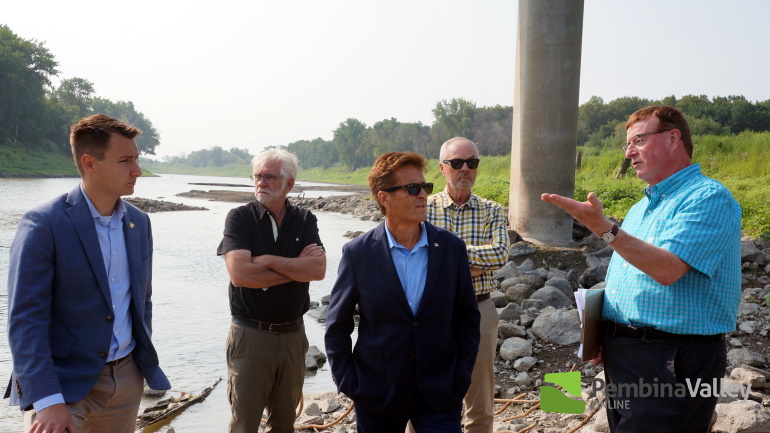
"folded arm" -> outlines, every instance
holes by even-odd
[[[507,262],[510,249],[510,240],[507,228],[507,219],[504,209],[500,208],[493,208],[491,217],[485,226],[484,236],[487,237],[487,243],[480,245],[473,245],[466,243],[468,256],[471,269],[471,276],[475,277],[486,271],[492,271],[502,268]]]
[[[237,287],[264,288],[287,283],[292,281],[305,282],[324,279],[326,267],[326,255],[322,247],[315,244],[310,244],[304,248],[298,257],[293,258],[270,255],[264,255],[252,257],[249,250],[233,250],[226,253],[225,258],[226,265],[232,284]]]

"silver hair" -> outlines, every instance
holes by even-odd
[[[252,173],[256,173],[258,168],[261,169],[266,165],[268,161],[275,161],[281,163],[281,175],[287,178],[294,178],[295,180],[298,170],[298,162],[295,155],[283,149],[271,148],[256,155],[251,161]]]
[[[478,148],[474,142],[466,138],[462,137],[454,137],[444,142],[440,149],[439,161],[443,161],[446,159],[446,155],[448,147],[455,142],[460,141],[467,141],[473,145],[474,151],[477,157],[479,156]]]

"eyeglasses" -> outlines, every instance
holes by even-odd
[[[670,128],[665,130],[660,130],[638,134],[632,137],[623,147],[623,151],[627,151],[628,147],[634,147],[637,149],[639,149],[645,145],[646,141],[641,137],[667,132],[672,130]]]
[[[480,160],[477,158],[471,158],[467,159],[459,159],[443,160],[442,163],[446,164],[450,164],[453,169],[461,169],[463,166],[463,164],[467,164],[469,169],[475,169],[478,167]]]
[[[423,188],[427,194],[431,194],[433,190],[434,184],[432,183],[412,183],[410,184],[391,187],[382,190],[386,192],[391,192],[395,191],[399,189],[407,189],[408,194],[412,196],[417,196]]]
[[[251,174],[250,179],[256,184],[260,183],[262,180],[266,180],[264,181],[269,184],[273,184],[274,183],[276,179],[282,178],[285,176],[278,176],[271,174],[267,174],[263,175],[259,174]]]

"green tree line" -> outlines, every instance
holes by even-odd
[[[160,136],[150,120],[129,101],[112,101],[96,96],[93,83],[84,78],[63,78],[57,87],[53,83],[55,78],[59,77],[58,64],[53,54],[40,41],[21,38],[6,25],[0,25],[0,151],[6,155],[13,150],[35,152],[49,152],[65,155],[69,154],[69,126],[82,118],[98,112],[120,119],[141,129],[143,133],[136,140],[141,154],[153,154],[160,141]]]
[[[432,125],[425,125],[420,122],[401,122],[394,118],[381,120],[370,126],[355,118],[349,118],[341,122],[333,132],[331,141],[320,138],[298,140],[284,146],[296,155],[303,169],[335,167],[346,172],[370,166],[379,155],[392,151],[413,151],[430,158],[438,158],[440,146],[446,139],[456,136],[464,136],[476,142],[482,155],[489,156],[510,155],[511,146],[513,106],[478,107],[474,102],[461,98],[438,101],[432,110],[434,118]],[[667,104],[680,108],[688,117],[693,135],[727,136],[745,132],[762,132],[770,130],[770,99],[762,102],[752,102],[741,96],[714,97],[687,95],[679,99],[673,95],[657,100],[634,97],[623,97],[605,103],[603,99],[595,96],[578,108],[577,146],[581,149],[620,147],[625,140],[625,123],[629,115],[640,108],[654,104]],[[251,156],[243,149],[224,150],[218,146],[204,151],[193,152],[185,157],[166,158],[163,162],[199,167],[222,167],[240,160],[247,161]]]
[[[437,158],[440,146],[446,139],[456,136],[464,136],[476,142],[482,155],[493,156],[510,154],[511,144],[513,106],[477,107],[474,102],[460,98],[439,101],[433,109],[434,123],[429,126],[418,123],[403,123],[394,118],[383,120],[369,126],[354,118],[345,119],[333,132],[333,138],[329,141],[320,138],[296,141],[287,145],[287,149],[297,155],[303,168],[340,166],[349,170],[370,166],[379,155],[391,151],[413,151],[431,158]],[[658,100],[635,97],[624,97],[605,103],[603,99],[595,96],[579,107],[577,145],[591,147],[620,146],[625,139],[625,122],[630,114],[645,106],[662,103],[680,108],[689,118],[693,135],[729,135],[747,131],[760,132],[770,130],[770,99],[763,102],[749,102],[742,96],[714,97],[687,95],[678,100],[674,95]]]

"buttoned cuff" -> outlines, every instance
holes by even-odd
[[[58,404],[64,404],[65,402],[63,396],[64,395],[60,393],[56,393],[58,394],[51,395],[43,398],[33,403],[33,406],[36,412],[40,412],[45,409],[53,405]]]

